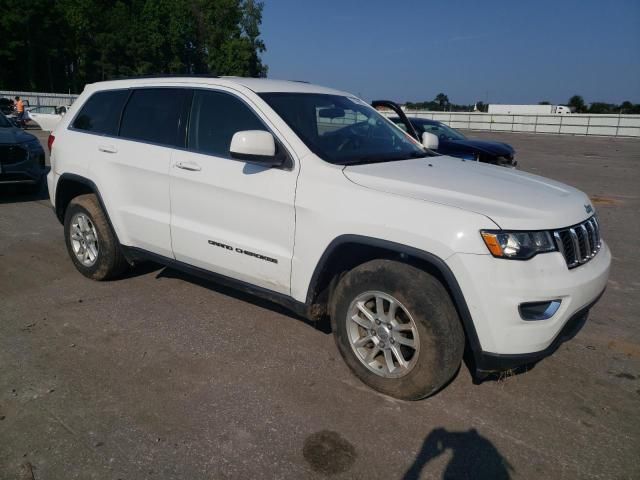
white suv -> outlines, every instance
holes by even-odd
[[[315,320],[329,314],[338,349],[353,372],[369,386],[394,397],[414,400],[434,393],[455,375],[467,346],[474,371],[479,375],[537,361],[577,331],[607,283],[611,254],[600,237],[598,221],[588,196],[572,187],[534,175],[435,154],[411,138],[363,101],[350,94],[305,83],[242,78],[165,77],[112,81],[88,85],[70,113],[62,119],[49,140],[52,164],[47,183],[55,211],[62,224],[71,261],[82,274],[99,281],[116,277],[130,264],[148,259],[246,289]]]

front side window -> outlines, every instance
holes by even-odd
[[[116,135],[123,106],[129,94],[129,90],[121,90],[101,91],[93,94],[85,103],[77,116],[71,126],[75,129],[103,135]]]
[[[433,124],[423,123],[422,126],[423,131],[431,133],[437,136],[441,139],[454,140],[464,140],[466,137],[457,131],[441,123]]]
[[[269,104],[312,151],[321,158],[331,163],[347,165],[424,157],[431,154],[407,134],[396,128],[373,108],[356,98],[337,95],[296,93],[265,93],[260,96]]]
[[[187,89],[169,88],[144,88],[133,90],[125,108],[120,129],[120,136],[127,139],[142,141],[164,145],[184,147],[181,120],[185,103],[189,93]]]
[[[231,159],[229,149],[233,135],[237,132],[247,130],[267,130],[262,122],[248,106],[237,98],[227,93],[203,90],[195,90],[191,111],[188,138],[188,148],[194,151]]]

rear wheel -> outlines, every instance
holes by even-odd
[[[95,195],[90,193],[73,198],[65,213],[65,240],[69,254],[75,266],[83,275],[95,280],[107,280],[119,276],[127,267],[127,263],[123,255],[119,244]]]
[[[332,325],[338,347],[347,364],[364,383],[381,392],[401,399],[416,400],[433,394],[449,381],[460,366],[464,348],[464,334],[456,311],[446,290],[436,278],[415,267],[390,260],[374,260],[359,266],[346,274],[337,285],[333,298]]]

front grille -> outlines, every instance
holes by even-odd
[[[589,261],[597,254],[601,247],[601,241],[598,222],[595,216],[593,216],[580,224],[564,229],[557,230],[553,232],[554,237],[558,249],[565,258],[568,268],[574,268]]]
[[[0,145],[0,164],[5,165],[19,163],[23,161],[27,160],[28,156],[27,150],[19,146],[15,145]]]

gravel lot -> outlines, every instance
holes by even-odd
[[[586,191],[594,200],[615,259],[607,291],[578,336],[529,372],[476,385],[464,365],[451,385],[431,399],[409,403],[387,398],[365,387],[348,371],[324,325],[319,328],[267,302],[157,266],[140,266],[125,279],[106,283],[91,282],[76,272],[65,250],[62,231],[43,192],[38,198],[21,196],[11,190],[0,193],[0,478],[70,479],[357,478],[442,478],[445,474],[473,478],[640,478],[640,332],[639,223],[640,140],[473,132],[471,136],[502,140],[515,146],[522,169],[563,181]],[[36,132],[45,143],[46,134]]]

